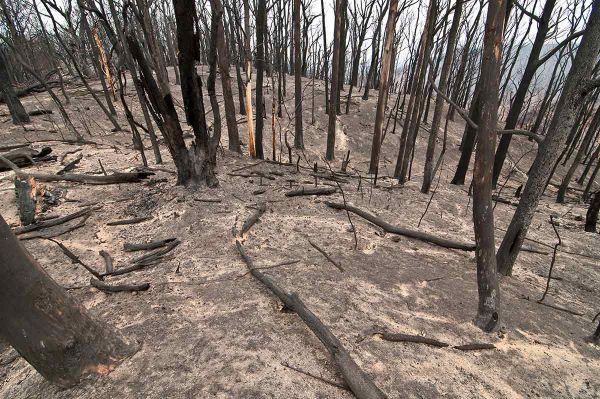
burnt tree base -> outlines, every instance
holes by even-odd
[[[91,374],[106,374],[113,370],[119,363],[137,351],[137,345],[126,343],[114,329],[103,323],[91,319],[80,305],[75,302],[43,269],[21,245],[4,220],[0,217],[0,286],[0,335],[44,377],[52,383],[64,387],[70,387],[76,385],[82,377]]]

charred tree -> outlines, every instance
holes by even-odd
[[[294,27],[293,31],[294,41],[294,55],[295,59],[294,64],[294,70],[295,104],[294,112],[295,118],[295,128],[294,147],[298,149],[304,149],[303,130],[303,126],[302,85],[301,79],[302,73],[301,46],[300,15],[301,0],[294,0],[293,5],[293,17]]]
[[[47,380],[62,387],[70,387],[76,385],[83,376],[91,374],[105,374],[136,351],[136,347],[123,341],[122,337],[111,327],[90,318],[82,307],[75,302],[42,268],[20,243],[2,217],[0,216],[0,298],[2,305],[0,309],[0,335]]]
[[[30,118],[28,114],[17,96],[12,86],[12,80],[8,72],[5,58],[1,50],[0,53],[0,90],[3,100],[7,104],[13,123],[16,124],[30,123]]]
[[[493,157],[496,140],[499,80],[500,76],[500,60],[502,49],[502,40],[505,11],[506,5],[504,0],[491,0],[488,5],[480,79],[481,89],[480,93],[481,115],[478,132],[478,143],[475,158],[475,165],[473,183],[473,214],[475,238],[477,246],[476,254],[479,301],[478,312],[474,324],[486,331],[494,330],[499,318],[499,306],[500,302],[498,280],[496,268],[494,230],[494,219],[492,201],[492,175]]]
[[[513,266],[523,243],[541,197],[545,189],[547,180],[571,129],[584,99],[599,82],[591,80],[592,71],[600,49],[600,2],[595,0],[592,9],[585,31],[570,70],[550,124],[546,137],[539,147],[536,158],[530,170],[529,176],[517,208],[497,253],[498,270],[505,275],[511,275]]]

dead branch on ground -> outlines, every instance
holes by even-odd
[[[343,267],[336,261],[329,256],[326,252],[315,243],[309,239],[309,243],[318,251],[330,262],[337,268],[342,272],[344,272],[345,271]]]
[[[236,246],[243,260],[253,276],[264,285],[283,302],[286,308],[296,313],[319,339],[330,353],[333,359],[347,384],[358,399],[369,399],[386,398],[386,396],[373,382],[367,375],[354,361],[343,345],[321,321],[314,313],[312,313],[295,293],[287,293],[281,288],[271,279],[256,269],[252,260],[247,254],[240,241],[236,240]]]
[[[150,283],[132,284],[114,284],[110,285],[104,282],[94,278],[90,278],[90,285],[102,291],[109,293],[125,292],[144,291],[148,290],[150,287]]]
[[[467,251],[474,251],[476,248],[475,244],[468,244],[434,236],[430,234],[393,225],[376,216],[358,208],[348,204],[344,205],[344,204],[329,202],[325,202],[326,205],[334,209],[345,210],[354,213],[372,223],[380,227],[389,233],[402,235],[446,248],[457,249]]]

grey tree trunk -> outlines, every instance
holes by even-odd
[[[600,0],[594,0],[587,26],[565,83],[545,139],[539,147],[537,156],[530,170],[530,174],[522,194],[519,204],[497,253],[498,270],[505,275],[511,275],[513,267],[534,215],[538,204],[546,186],[549,174],[558,157],[585,97],[592,88],[589,83],[595,61],[600,50]]]

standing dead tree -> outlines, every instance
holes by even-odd
[[[480,95],[481,117],[478,132],[478,142],[475,160],[475,165],[473,183],[473,212],[474,230],[477,247],[476,254],[479,303],[475,324],[485,331],[492,331],[498,322],[500,297],[496,267],[494,231],[494,219],[492,203],[492,177],[493,155],[495,146],[498,114],[498,96],[500,72],[500,60],[502,49],[503,28],[506,4],[504,0],[490,0],[488,7],[485,31],[482,63],[480,75],[481,90]]]
[[[572,128],[578,112],[586,96],[596,87],[600,84],[600,79],[591,79],[594,65],[600,50],[600,1],[594,0],[589,19],[557,105],[544,141],[539,146],[538,153],[530,170],[528,179],[517,208],[497,253],[498,270],[505,275],[511,275],[513,266],[523,243],[541,197],[545,189],[548,178],[569,133]]]

